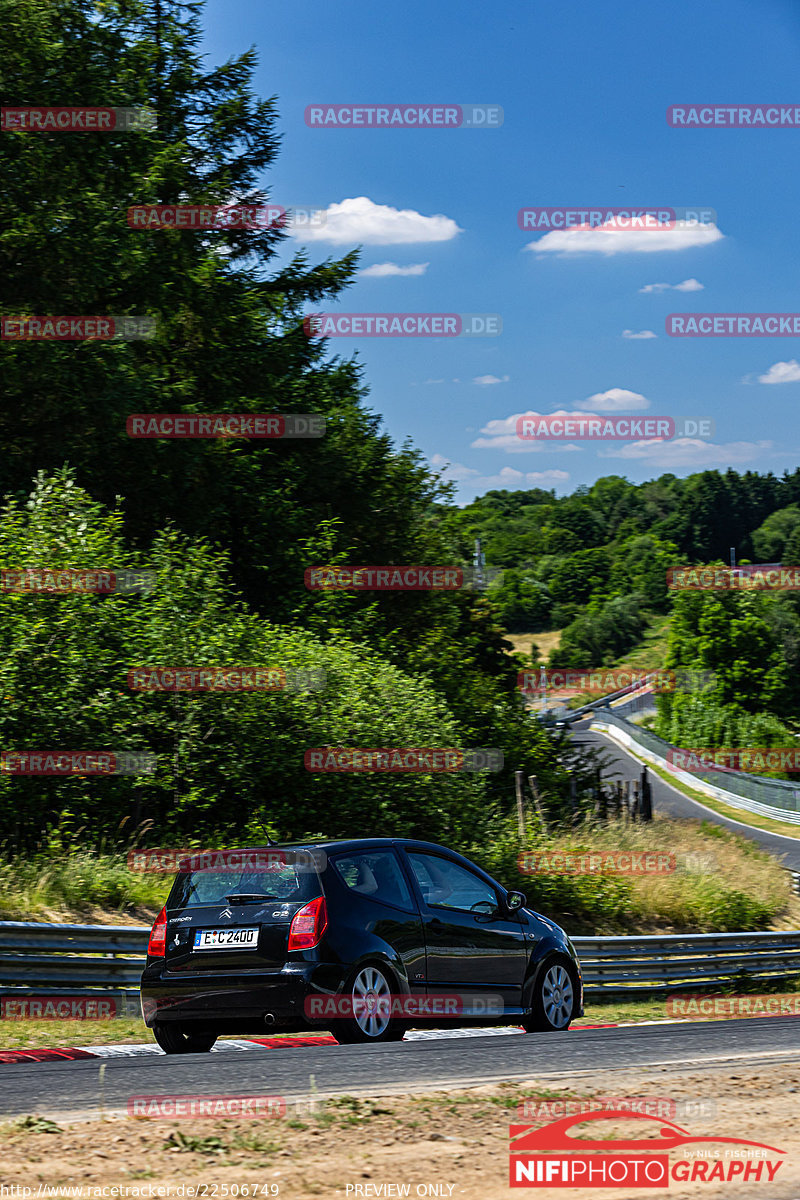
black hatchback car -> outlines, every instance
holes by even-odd
[[[560,926],[527,908],[524,893],[508,891],[468,859],[439,845],[401,837],[304,843],[242,851],[242,856],[270,855],[268,870],[233,867],[181,870],[151,931],[141,986],[142,1014],[160,1046],[168,1053],[208,1051],[220,1035],[328,1029],[342,1043],[400,1040],[408,1027],[516,1024],[531,1032],[566,1030],[573,1018],[583,1014],[582,976],[575,949]]]

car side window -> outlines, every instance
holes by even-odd
[[[468,870],[446,859],[425,853],[408,851],[408,856],[415,876],[427,906],[471,911],[476,905],[489,903],[496,909],[498,898],[494,888]]]
[[[416,907],[396,856],[392,851],[366,851],[334,858],[333,864],[340,877],[351,891],[416,912]]]

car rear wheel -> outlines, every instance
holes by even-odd
[[[197,1053],[210,1051],[217,1039],[217,1035],[212,1033],[189,1032],[185,1026],[178,1024],[156,1023],[153,1027],[153,1033],[156,1041],[166,1054]]]
[[[368,966],[360,969],[342,994],[352,1003],[353,1016],[340,1019],[332,1023],[332,1032],[340,1044],[372,1043],[402,1040],[406,1030],[390,1017],[392,990],[388,979],[380,969],[374,966]]]
[[[532,1008],[522,1026],[528,1032],[545,1032],[562,1031],[567,1029],[574,1015],[577,1001],[577,994],[574,980],[570,971],[563,961],[557,961],[546,966],[536,983],[532,1003]]]

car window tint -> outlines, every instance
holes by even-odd
[[[409,859],[424,899],[428,905],[469,911],[477,904],[489,902],[493,907],[497,907],[497,895],[494,888],[465,868],[438,856],[409,851]]]
[[[312,872],[298,871],[290,864],[283,864],[267,871],[217,870],[200,870],[181,874],[177,877],[170,896],[169,907],[175,908],[224,902],[227,895],[235,893],[262,894],[270,899],[281,900],[308,899],[319,894],[320,890],[317,876]]]
[[[364,896],[369,896],[411,910],[415,908],[409,889],[395,854],[391,851],[367,851],[337,857],[334,861],[334,867],[349,889]]]

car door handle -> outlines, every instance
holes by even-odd
[[[437,917],[433,917],[430,921],[430,926],[435,929],[440,929],[444,927],[442,921]]]

